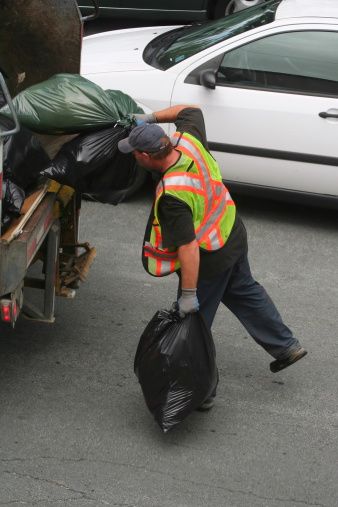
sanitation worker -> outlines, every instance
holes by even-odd
[[[265,290],[252,276],[248,260],[248,251],[246,230],[236,211],[236,206],[227,189],[222,182],[219,166],[208,149],[203,113],[200,109],[192,106],[178,105],[147,115],[135,115],[136,126],[127,138],[120,141],[118,147],[122,153],[132,153],[139,164],[160,176],[152,209],[146,229],[143,247],[143,264],[148,273],[154,276],[165,276],[177,271],[179,282],[177,305],[181,316],[200,310],[210,329],[218,307],[221,302],[233,312],[256,342],[264,348],[274,359],[270,365],[271,372],[277,372],[291,365],[306,355],[306,351],[285,324],[271,299]],[[176,123],[176,132],[170,139],[157,123]],[[206,399],[200,409],[205,411],[213,407],[214,398]]]

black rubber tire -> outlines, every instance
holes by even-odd
[[[218,19],[224,17],[233,13],[234,11],[234,5],[229,5],[234,1],[232,0],[213,0],[211,3],[211,9],[209,9],[210,14],[211,12],[211,17],[214,19]],[[227,7],[229,7],[229,11],[227,13],[226,11]],[[258,4],[253,3],[252,6]],[[251,6],[250,4],[246,6],[249,7]]]
[[[211,6],[209,10],[212,19],[217,19],[222,18],[225,16],[225,12],[226,8],[228,5],[232,0],[215,0],[210,2]]]

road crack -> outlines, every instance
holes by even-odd
[[[75,499],[84,499],[92,501],[99,502],[104,505],[109,505],[109,503],[103,500],[89,496],[86,491],[78,490],[72,488],[61,482],[32,475],[29,474],[16,472],[16,471],[5,470],[1,473],[11,475],[22,478],[29,479],[39,482],[47,483],[47,484],[59,487],[68,491],[75,494],[80,495]]]

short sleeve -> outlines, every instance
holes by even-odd
[[[203,145],[207,150],[208,148],[205,125],[204,119],[202,111],[198,108],[185,108],[178,114],[177,119],[175,123],[177,131],[181,132],[185,132],[192,135],[198,139]]]

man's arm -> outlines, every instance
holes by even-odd
[[[185,109],[190,108],[198,108],[197,106],[191,105],[175,105],[177,106],[172,106],[168,108],[151,113],[147,114],[141,114],[137,113],[132,116],[138,121],[149,123],[168,123],[175,122],[180,112]]]
[[[135,114],[134,117],[137,124],[145,123],[175,123],[177,131],[183,133],[183,132],[188,133],[198,139],[207,150],[209,150],[207,140],[205,125],[203,114],[199,106],[193,105],[177,105],[149,114]]]
[[[199,311],[199,302],[197,296],[197,286],[199,267],[200,255],[198,243],[197,243],[196,239],[189,243],[178,247],[178,256],[181,266],[181,294],[177,302],[178,306],[178,310],[181,317],[183,317],[187,314]]]
[[[197,285],[199,269],[200,255],[198,243],[195,238],[193,241],[187,244],[178,247],[178,257],[181,267],[181,289],[196,289]]]
[[[182,110],[190,108],[197,108],[198,110],[198,107],[193,105],[176,105],[153,113],[156,122],[161,123],[169,123],[174,122],[176,121],[179,114]]]

